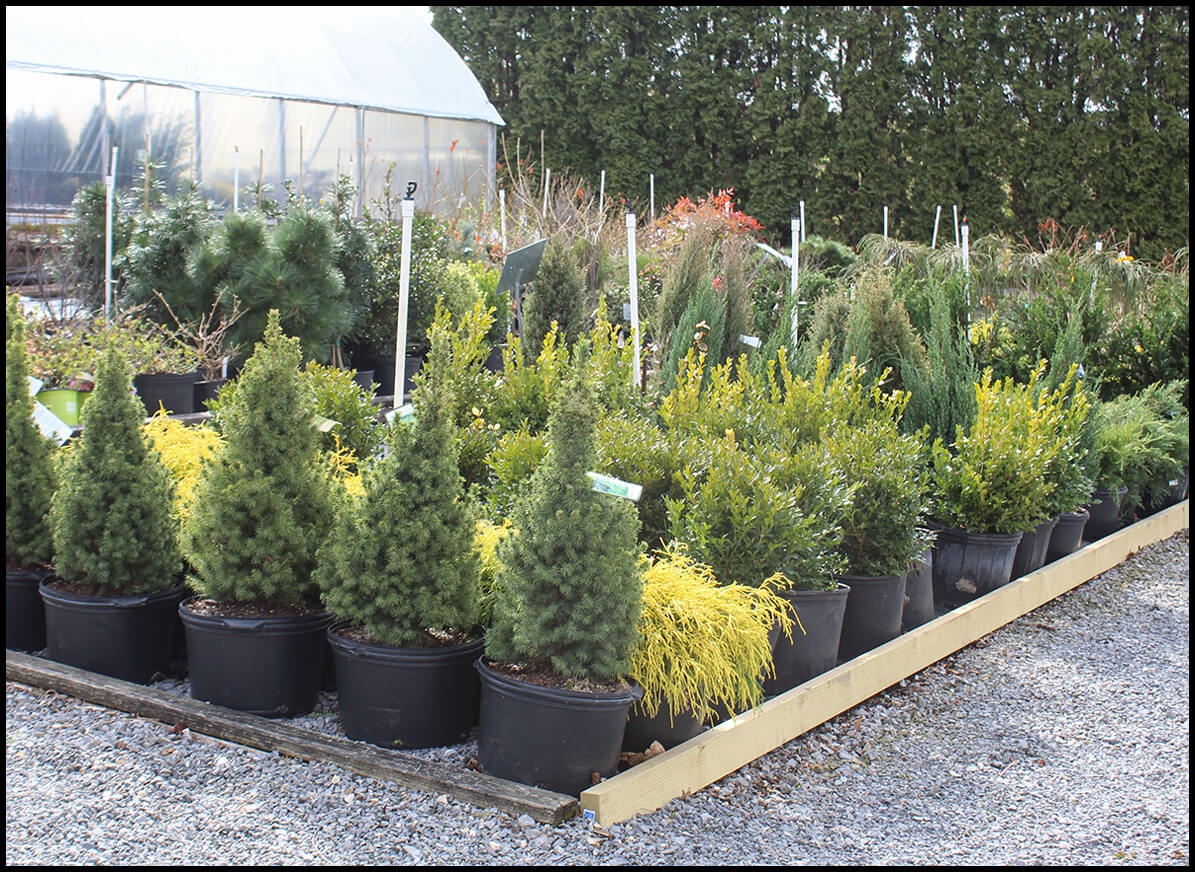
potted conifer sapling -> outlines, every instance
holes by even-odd
[[[6,315],[6,575],[5,640],[6,648],[29,651],[45,648],[45,620],[38,584],[52,573],[53,543],[49,513],[55,486],[52,443],[42,434],[33,419],[35,402],[30,392],[28,350],[26,344],[25,322],[16,295],[8,295]]]
[[[173,484],[166,466],[152,447],[143,428],[144,409],[131,390],[131,365],[118,349],[109,349],[101,360],[94,394],[82,411],[83,431],[67,451],[51,509],[57,577],[41,581],[41,594],[46,607],[47,655],[50,659],[133,682],[146,683],[156,674],[168,672],[175,649],[178,605],[185,595],[176,519],[172,512]]]
[[[479,679],[474,664],[484,646],[477,622],[480,557],[473,543],[478,512],[466,496],[459,471],[447,382],[447,347],[434,336],[431,357],[422,369],[414,395],[414,422],[395,423],[385,456],[365,466],[363,496],[345,495],[338,506],[333,530],[319,552],[317,575],[327,608],[342,620],[330,627],[327,635],[335,658],[340,717],[346,736],[388,747],[430,747],[462,742],[478,720]]]
[[[226,443],[201,472],[183,528],[183,551],[193,571],[190,582],[198,595],[180,605],[189,658],[192,697],[264,716],[290,716],[310,712],[318,698],[327,646],[325,634],[333,616],[322,608],[314,575],[317,551],[327,533],[332,512],[332,490],[319,460],[310,386],[300,377],[300,340],[283,335],[276,310],[270,313],[265,334],[237,379],[237,388],[222,399],[219,415]]]
[[[596,404],[591,386],[585,382],[583,359],[555,396],[549,422],[549,450],[524,493],[515,500],[512,519],[515,530],[498,545],[499,568],[493,622],[487,636],[485,657],[477,661],[482,684],[478,763],[486,773],[574,795],[616,770],[629,708],[643,692],[624,680],[637,637],[643,580],[638,564],[637,517],[632,502],[595,490],[587,473],[594,468]]]

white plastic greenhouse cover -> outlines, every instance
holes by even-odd
[[[6,7],[6,68],[91,76],[247,96],[293,99],[444,118],[504,123],[468,67],[451,46],[420,16],[407,7],[384,7],[388,12],[337,17],[338,7],[108,7]]]

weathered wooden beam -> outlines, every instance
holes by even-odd
[[[878,693],[1115,566],[1147,544],[1160,541],[1189,526],[1189,501],[1185,501],[1098,541],[863,654],[681,744],[581,793],[581,806],[586,816],[606,826],[659,808],[669,801],[700,789]]]
[[[6,650],[6,679],[63,693],[93,703],[147,717],[235,743],[306,760],[331,763],[373,778],[392,781],[411,788],[445,794],[482,807],[492,807],[516,815],[526,814],[538,821],[557,824],[577,814],[577,798],[491,776],[458,766],[423,760],[414,756],[300,728],[286,722],[247,714],[175,694],[101,675],[23,653]]]

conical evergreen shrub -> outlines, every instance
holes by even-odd
[[[182,567],[178,539],[178,526],[172,512],[173,486],[169,471],[149,442],[143,428],[144,407],[131,390],[131,366],[123,354],[110,348],[100,363],[94,393],[81,411],[82,432],[67,451],[58,490],[54,494],[51,511],[57,572],[61,578],[90,585],[98,596],[118,596],[167,590],[177,585]]]
[[[33,420],[35,402],[29,391],[29,363],[24,320],[17,296],[8,295],[6,314],[6,566],[8,570],[27,569],[52,562],[53,544],[49,513],[55,486],[52,443],[43,436]]]
[[[300,378],[300,340],[282,335],[277,312],[270,312],[264,340],[257,345],[220,415],[227,445],[205,469],[194,492],[191,516],[183,526],[183,552],[194,571],[192,586],[204,596],[220,602],[253,601],[296,606],[318,604],[318,588],[313,578],[317,552],[331,523],[331,491],[317,456],[317,432],[313,424],[311,388]]]
[[[594,469],[596,406],[592,388],[584,379],[584,351],[568,382],[556,393],[549,422],[549,449],[524,496],[516,501],[511,516],[517,532],[501,541],[498,551],[500,565],[493,626],[487,637],[487,658],[504,663],[546,665],[573,679],[611,680],[625,673],[637,638],[643,581],[638,565],[637,518],[633,504],[618,497],[594,491],[587,472]]]
[[[466,495],[458,469],[457,450],[448,392],[449,349],[444,332],[439,334],[414,396],[415,423],[395,425],[386,456],[365,467],[363,497],[346,497],[337,508],[335,528],[319,552],[318,578],[328,610],[360,626],[377,642],[397,647],[430,647],[439,643],[428,631],[468,632],[477,620],[480,558],[473,544],[478,511]]]
[[[585,328],[584,283],[576,258],[566,242],[553,239],[546,247],[543,257],[523,306],[521,335],[525,360],[534,360],[540,353],[545,337],[554,321],[558,324],[558,331],[565,348],[571,348]]]

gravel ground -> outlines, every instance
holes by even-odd
[[[336,767],[239,747],[11,682],[6,684],[6,860],[9,865],[303,864],[470,865],[772,865],[1189,865],[1189,537],[1185,531],[875,697],[692,796],[673,801],[660,810],[605,829],[576,820],[554,827],[352,774]],[[316,713],[303,722],[335,731],[334,716]]]

